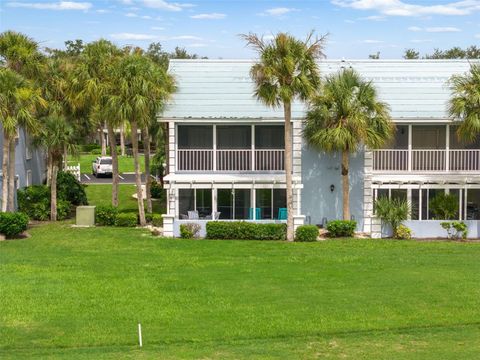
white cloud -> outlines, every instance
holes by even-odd
[[[454,27],[428,27],[424,30],[427,32],[435,33],[440,32],[460,32],[461,30],[461,29]]]
[[[478,34],[476,34],[475,37],[476,38],[480,39],[480,33]]]
[[[350,24],[354,24],[355,22],[355,21],[347,19],[348,20],[344,20],[344,22]]]
[[[175,36],[168,38],[171,40],[196,40],[198,41],[203,39],[197,36],[189,35],[181,35],[179,36]]]
[[[371,16],[370,16],[359,18],[359,20],[363,20],[378,21],[385,21],[386,19],[386,17],[385,16],[377,15],[373,15]]]
[[[435,5],[420,5],[408,3],[400,0],[331,0],[332,4],[340,7],[357,9],[358,10],[374,10],[384,15],[393,16],[413,16],[436,15],[467,15],[480,10],[480,0],[463,0]]]
[[[299,10],[294,8],[280,7],[276,7],[278,8],[273,8],[265,10],[264,15],[277,16],[282,16],[287,14],[291,12],[297,11]]]
[[[163,27],[152,26],[151,29],[151,30],[155,30],[159,31],[164,30],[166,29]]]
[[[185,3],[172,3],[162,0],[143,0],[143,4],[147,7],[152,8],[169,11],[181,11],[185,8],[195,7],[194,6],[196,5]]]
[[[218,13],[205,13],[203,14],[199,14],[190,16],[190,18],[195,19],[222,19],[226,17],[226,14]]]
[[[416,26],[411,26],[407,28],[409,31],[418,32],[424,30],[420,27]]]
[[[270,35],[266,35],[262,36],[262,39],[266,41],[270,41],[274,39],[275,38],[273,34],[268,34]]]
[[[96,12],[101,14],[105,13],[109,13],[111,11],[104,9],[98,9],[100,10],[96,10]]]
[[[154,35],[147,34],[133,33],[117,33],[109,35],[111,38],[119,40],[152,40],[158,38]]]
[[[89,10],[92,6],[92,4],[88,2],[63,1],[62,1],[57,2],[47,2],[37,3],[15,2],[8,2],[6,6],[13,7],[28,8],[42,10]]]
[[[432,42],[432,40],[430,39],[413,39],[409,41],[412,43],[423,43]]]
[[[367,39],[360,42],[363,42],[361,43],[370,44],[380,44],[385,42],[380,40]]]
[[[192,43],[194,44],[190,44],[186,45],[186,47],[193,48],[200,48],[208,46],[206,45],[208,44],[200,43]]]
[[[130,13],[132,12],[125,14],[126,17],[138,17],[138,15],[134,13]]]

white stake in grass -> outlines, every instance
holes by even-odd
[[[142,332],[141,325],[142,324],[138,323],[138,333],[139,341],[139,345],[141,348],[143,344],[142,341]]]

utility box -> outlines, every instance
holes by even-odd
[[[76,226],[88,227],[96,225],[95,224],[95,206],[78,206],[76,209]]]

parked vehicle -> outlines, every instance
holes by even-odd
[[[112,177],[112,159],[111,157],[101,156],[102,157],[97,157],[95,161],[92,162],[92,175],[95,175],[97,178],[100,175]]]

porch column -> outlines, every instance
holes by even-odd
[[[408,126],[408,170],[409,172],[412,171],[412,126],[410,123]]]
[[[445,162],[445,171],[449,171],[450,166],[449,162],[450,152],[449,154],[450,140],[450,126],[448,123],[446,126],[446,143]]]
[[[255,125],[251,125],[251,170],[254,171],[256,170],[255,157]]]
[[[252,218],[254,221],[257,220],[256,215],[256,195],[255,186],[255,182],[253,182],[252,185],[252,190],[251,199],[252,203],[251,206],[253,214],[252,213]]]
[[[375,224],[375,220],[373,212],[373,195],[372,182],[373,160],[373,152],[365,146],[364,159],[364,170],[363,193],[363,216],[364,220],[363,233],[369,234],[373,237],[376,229]]]
[[[168,122],[168,137],[169,145],[168,150],[169,148],[168,159],[168,173],[171,174],[175,173],[175,172],[177,168],[177,160],[176,155],[177,155],[176,132],[176,127],[174,122]]]
[[[212,163],[213,167],[212,166],[213,171],[216,171],[217,169],[217,146],[216,142],[217,138],[216,131],[216,124],[213,124],[213,165]]]

